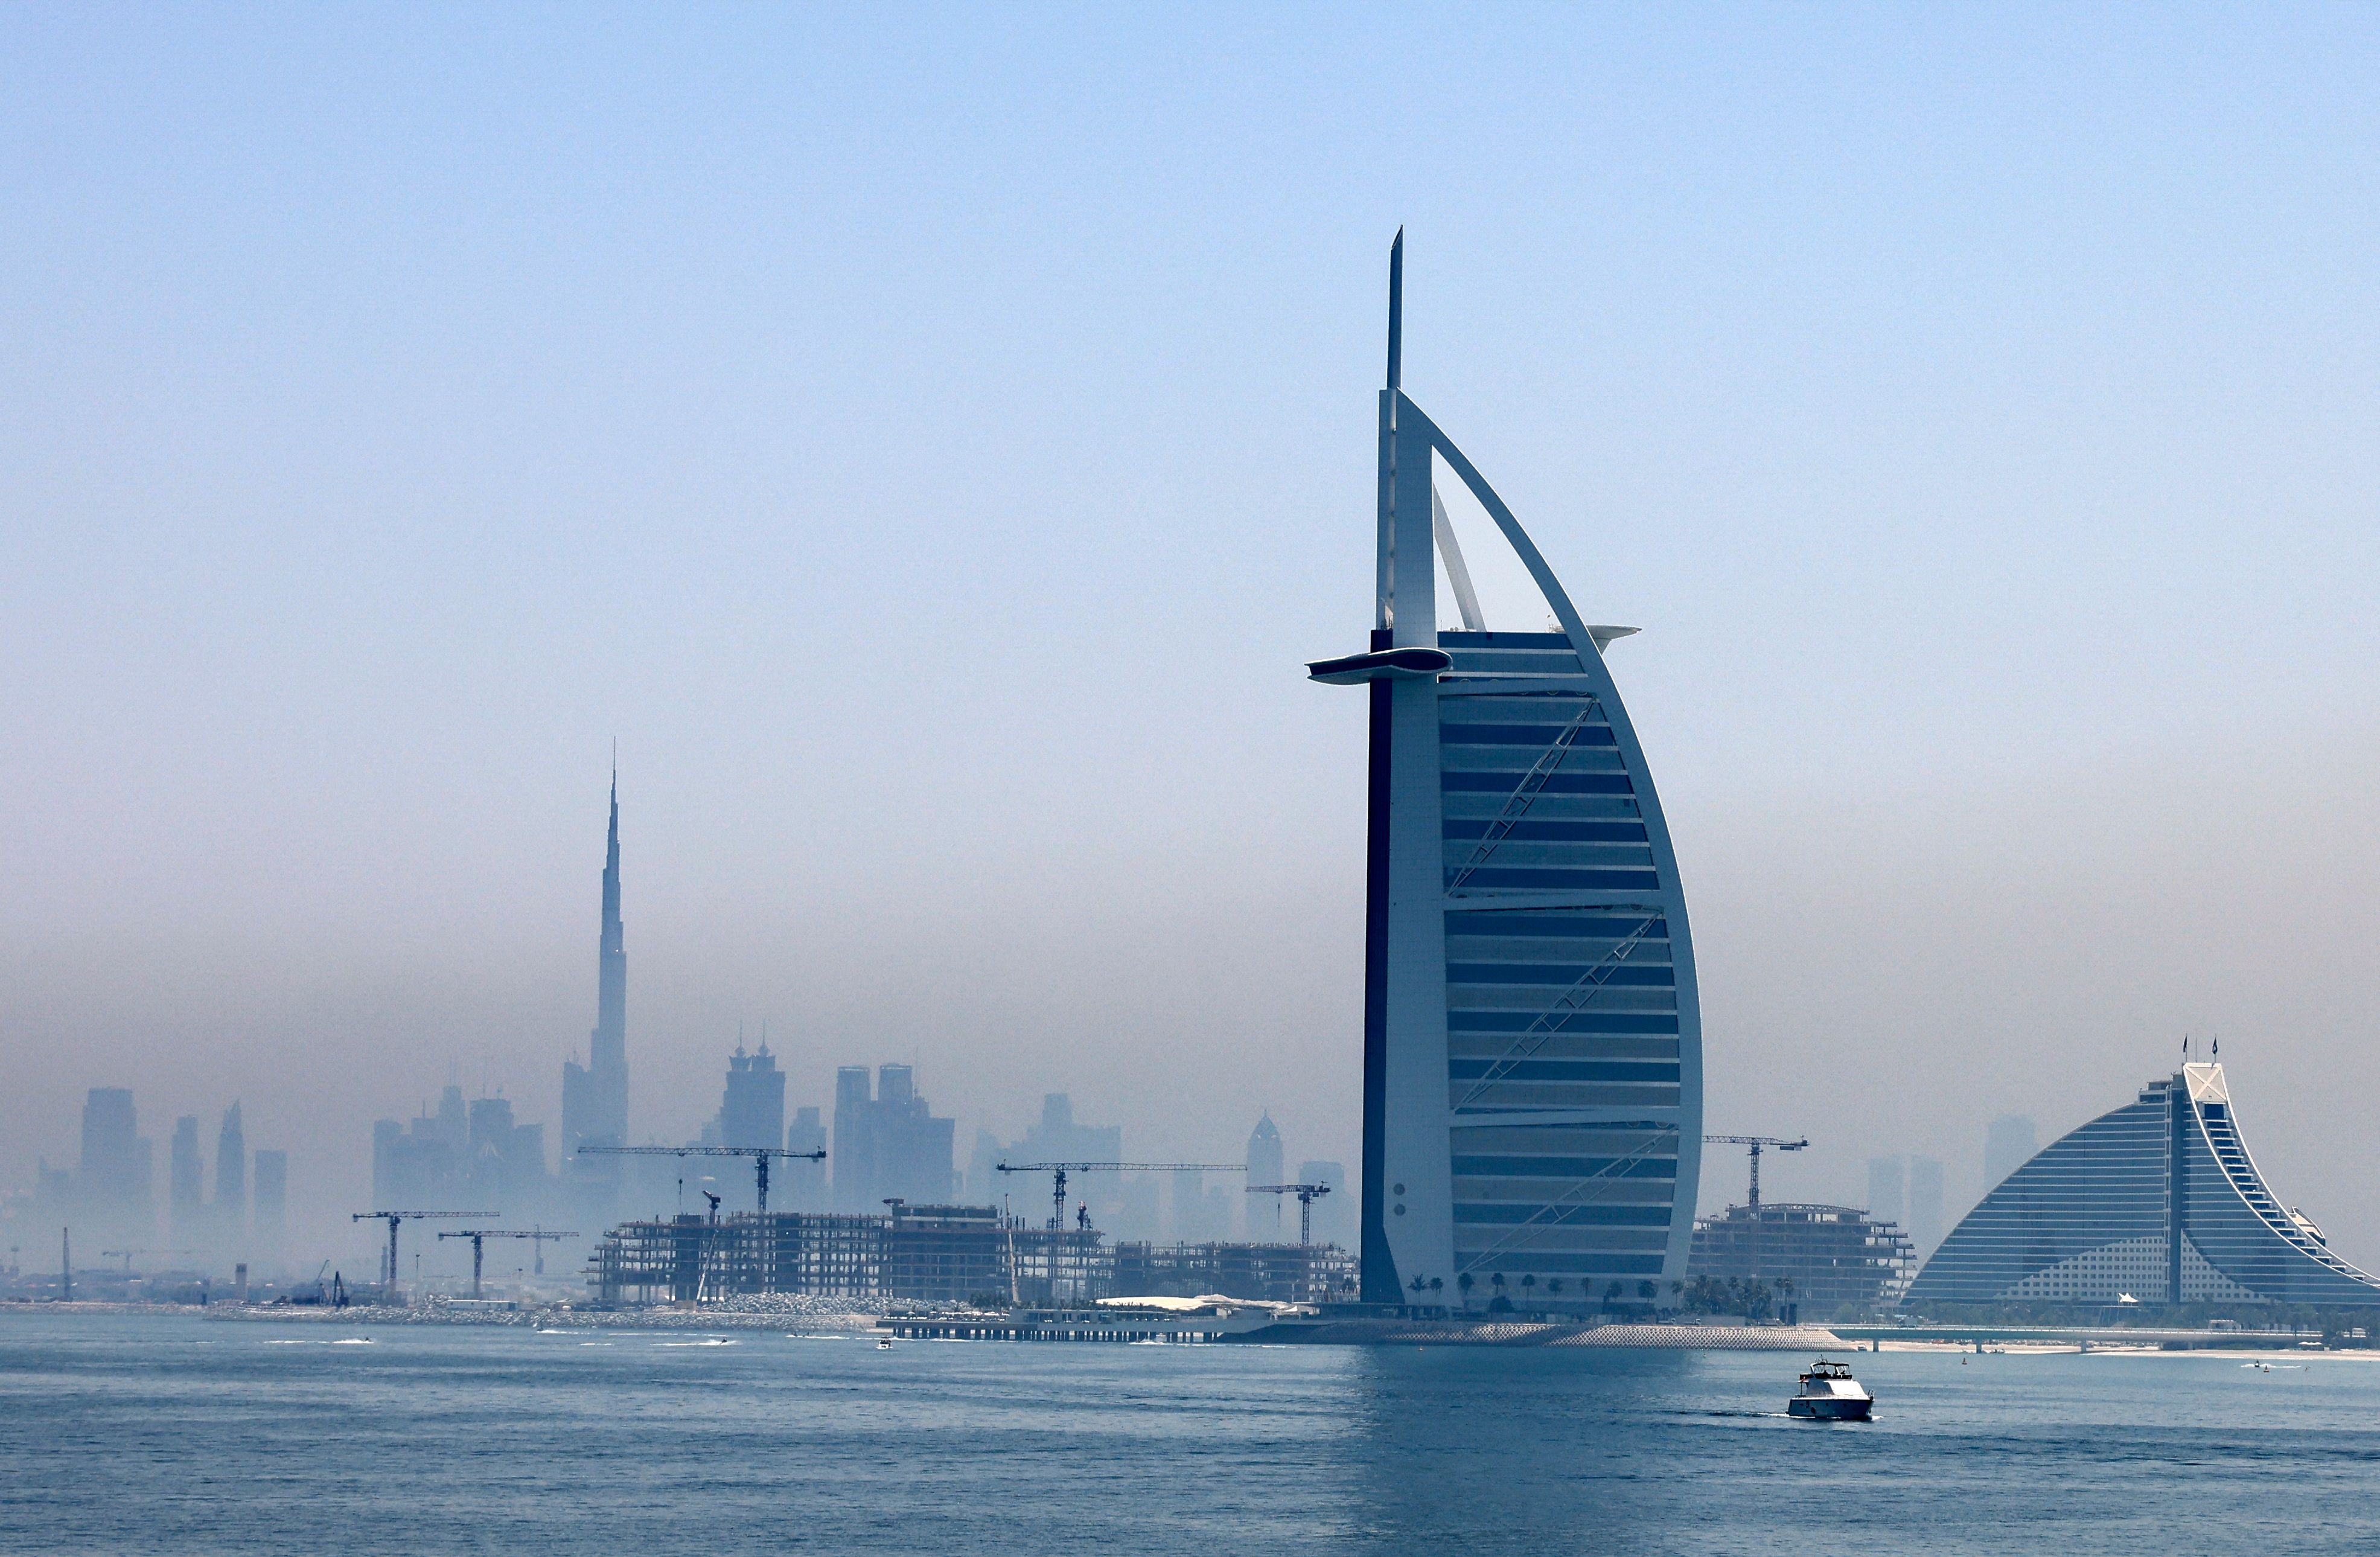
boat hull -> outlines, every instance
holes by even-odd
[[[1820,1420],[1868,1420],[1874,1402],[1867,1399],[1796,1397],[1789,1401],[1788,1415],[1794,1417]]]

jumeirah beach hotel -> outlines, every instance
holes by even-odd
[[[1560,1308],[1683,1277],[1691,1246],[1703,1122],[1700,1027],[1691,942],[1671,844],[1642,749],[1604,659],[1610,641],[1634,629],[1588,626],[1510,509],[1468,458],[1402,389],[1402,233],[1391,251],[1387,383],[1380,395],[1376,614],[1366,651],[1309,665],[1313,680],[1367,687],[1370,712],[1368,873],[1361,1246],[1364,1301],[1437,1307],[1500,1295],[1538,1308]],[[1441,470],[1476,499],[1542,596],[1555,630],[1512,630],[1486,621],[1438,485]],[[1461,622],[1438,620],[1441,574]]]
[[[2223,1065],[2199,1062],[2145,1086],[2133,1101],[2099,1116],[2043,1149],[1984,1198],[1932,1255],[1909,1288],[1907,1304],[2027,1302],[2095,1304],[2254,1303],[2349,1307],[2380,1306],[2380,1281],[2331,1253],[2317,1224],[2268,1189],[2241,1137]]]

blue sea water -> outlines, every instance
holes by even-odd
[[[902,1343],[739,1332],[725,1345],[687,1334],[427,1327],[363,1330],[158,1317],[0,1315],[0,1551],[101,1553],[743,1552],[1609,1554],[2380,1552],[2380,1362],[2314,1356],[2266,1373],[2228,1356],[1859,1355],[1856,1366],[1881,1403],[1872,1425],[1808,1425],[1781,1417],[1799,1356],[1773,1354]]]

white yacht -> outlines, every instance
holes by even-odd
[[[1869,1393],[1853,1377],[1848,1365],[1820,1359],[1810,1371],[1800,1375],[1801,1391],[1789,1401],[1788,1413],[1791,1417],[1822,1420],[1868,1420],[1874,1403]]]

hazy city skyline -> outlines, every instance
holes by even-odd
[[[558,1065],[589,1039],[602,788],[618,738],[634,963],[629,1110],[638,1138],[690,1139],[713,1112],[736,1028],[768,1022],[789,1106],[832,1107],[838,1066],[908,1064],[960,1142],[1021,1137],[1054,1090],[1150,1154],[1227,1161],[1268,1109],[1293,1160],[1354,1162],[1362,992],[1364,711],[1303,678],[1366,615],[1381,247],[1402,224],[1416,286],[1407,371],[1514,505],[1590,619],[1642,626],[1609,659],[1660,785],[1695,922],[1711,1130],[1810,1134],[1763,1193],[1857,1204],[1871,1155],[1937,1158],[1950,1219],[1981,1190],[1989,1121],[2026,1114],[2046,1141],[2123,1102],[2192,1035],[2222,1034],[2260,1160],[2354,1260],[2380,1265],[2380,1182],[2353,1103],[2380,1082],[2366,979],[2380,849],[2373,422],[2380,370],[2370,201],[2380,24],[2363,13],[1826,18],[1738,11],[1646,18],[1543,12],[1488,47],[1452,20],[1272,18],[1219,63],[1184,21],[620,16],[561,46],[522,17],[422,16],[364,48],[334,18],[59,12],[18,29],[0,72],[18,239],[0,262],[0,312],[18,350],[0,431],[11,473],[0,552],[3,746],[0,1190],[75,1161],[88,1089],[130,1088],[168,1214],[177,1118],[208,1160],[235,1101],[246,1140],[288,1153],[292,1235],[365,1208],[372,1121],[492,1089],[559,1141]],[[1384,61],[1438,62],[1421,107],[1378,99]],[[1731,1161],[1711,1155],[1704,1208],[1741,1195]]]

